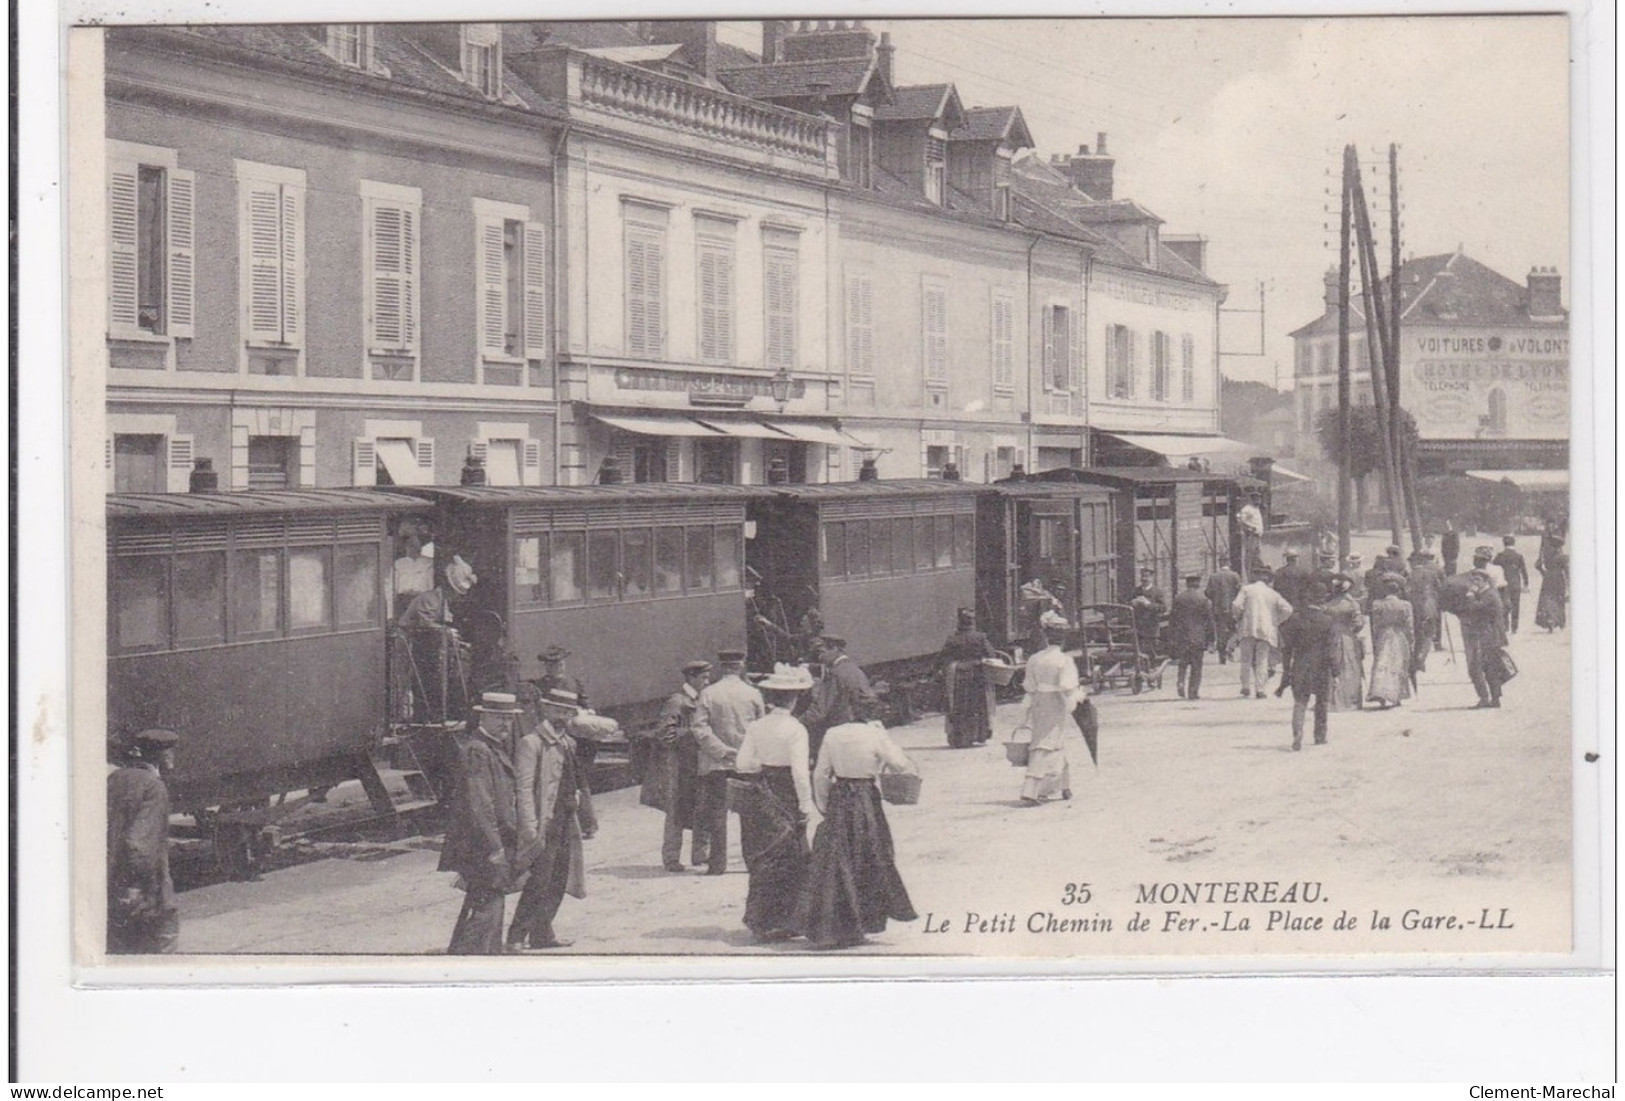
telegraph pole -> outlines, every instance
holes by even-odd
[[[1362,184],[1356,166],[1352,191],[1353,207],[1360,250],[1360,267],[1366,319],[1367,340],[1375,410],[1377,416],[1385,494],[1389,507],[1392,543],[1399,544],[1405,503],[1399,482],[1393,430],[1394,410],[1389,398],[1388,373],[1390,355],[1388,323],[1377,279],[1375,248]]]
[[[1413,454],[1405,447],[1401,398],[1401,265],[1399,184],[1397,162],[1397,144],[1389,143],[1390,240],[1391,244],[1390,290],[1390,337],[1391,359],[1388,367],[1394,444],[1400,465],[1400,480],[1412,537],[1412,551],[1420,550],[1424,542]]]
[[[1346,146],[1344,153],[1340,238],[1339,289],[1338,398],[1338,569],[1350,552],[1351,461],[1349,452],[1351,385],[1349,355],[1349,296],[1351,252],[1351,196],[1353,188],[1355,153],[1353,146]]]

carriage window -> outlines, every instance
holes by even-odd
[[[515,539],[514,579],[515,601],[522,604],[546,604],[546,588],[542,565],[544,560],[543,545],[545,536],[526,536]]]
[[[957,565],[964,566],[973,566],[975,559],[975,545],[974,516],[967,514],[960,514],[953,517],[954,529],[954,558]]]
[[[913,571],[913,522],[911,518],[903,517],[891,519],[892,574],[907,574]]]
[[[934,516],[934,563],[936,568],[951,568],[954,563],[953,551],[954,545],[953,517],[948,515]]]
[[[929,516],[915,516],[913,522],[914,569],[919,570],[929,570],[933,568],[934,560],[934,536],[933,519]]]
[[[687,590],[692,591],[708,591],[713,587],[715,571],[713,531],[708,527],[687,528]]]
[[[718,591],[741,589],[741,529],[734,526],[721,526],[716,529],[716,580]]]
[[[615,599],[619,594],[618,532],[613,531],[596,531],[588,533],[588,556],[589,598],[594,600]]]
[[[847,564],[847,572],[849,576],[866,576],[869,572],[869,540],[868,536],[869,526],[867,522],[859,520],[846,522]]]
[[[281,589],[280,553],[274,550],[239,551],[233,558],[230,581],[230,621],[232,637],[236,639],[273,634],[278,630]]]
[[[683,584],[683,554],[684,550],[683,529],[675,527],[656,528],[654,535],[654,590],[658,593],[681,593]]]
[[[115,645],[119,651],[161,648],[168,644],[167,558],[155,556],[118,558],[114,560],[114,596],[116,612]]]
[[[623,576],[623,596],[628,599],[648,597],[652,590],[651,565],[651,532],[647,529],[625,531],[622,536]]]
[[[376,622],[378,611],[378,551],[374,545],[339,546],[336,553],[335,569],[337,621],[338,625],[371,625]]]
[[[325,548],[290,549],[288,554],[289,590],[289,630],[308,630],[326,627],[331,624],[330,593],[328,580],[331,551]]]
[[[175,639],[178,644],[219,643],[225,640],[225,562],[223,552],[178,554],[173,561]]]
[[[825,522],[821,528],[823,535],[822,572],[824,576],[834,578],[844,577],[846,573],[846,543],[844,526],[838,522]]]
[[[870,553],[869,560],[871,575],[883,575],[893,571],[891,540],[892,525],[890,520],[878,519],[869,523]]]
[[[553,604],[583,601],[586,584],[584,533],[578,532],[554,533],[551,538],[550,579]]]

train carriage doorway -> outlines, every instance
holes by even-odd
[[[1135,557],[1138,570],[1150,569],[1156,581],[1166,587],[1173,583],[1175,557],[1174,536],[1175,505],[1171,487],[1158,487],[1137,492],[1135,503]],[[1130,581],[1138,582],[1137,576]]]

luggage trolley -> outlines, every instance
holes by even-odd
[[[1096,604],[1082,610],[1080,630],[1083,659],[1083,676],[1097,692],[1112,688],[1128,688],[1136,695],[1148,687],[1161,688],[1163,671],[1167,663],[1146,652],[1141,646],[1132,607],[1120,604]]]

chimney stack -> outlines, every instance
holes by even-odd
[[[1327,270],[1323,278],[1324,288],[1324,301],[1327,311],[1338,311],[1341,307],[1341,292],[1339,271],[1334,268]]]
[[[1097,138],[1096,149],[1097,155],[1103,156],[1107,154],[1107,132],[1097,132]]]
[[[889,31],[883,31],[880,36],[880,40],[876,49],[879,70],[888,85],[895,87],[893,71],[895,48],[892,44]]]
[[[1549,319],[1563,317],[1561,302],[1561,277],[1554,267],[1537,267],[1532,269],[1527,279],[1530,318]]]
[[[792,31],[793,25],[789,20],[768,19],[763,21],[763,40],[761,60],[763,64],[772,64],[783,60],[782,55],[783,40]]]
[[[210,493],[218,491],[218,474],[214,471],[211,458],[197,458],[194,462],[194,467],[189,476],[189,483],[188,488],[190,493]]]
[[[1079,145],[1077,155],[1069,158],[1052,158],[1052,164],[1067,176],[1074,187],[1091,198],[1101,201],[1110,201],[1113,197],[1115,160],[1105,154],[1105,132],[1097,134],[1098,141],[1093,154],[1087,145]]]

